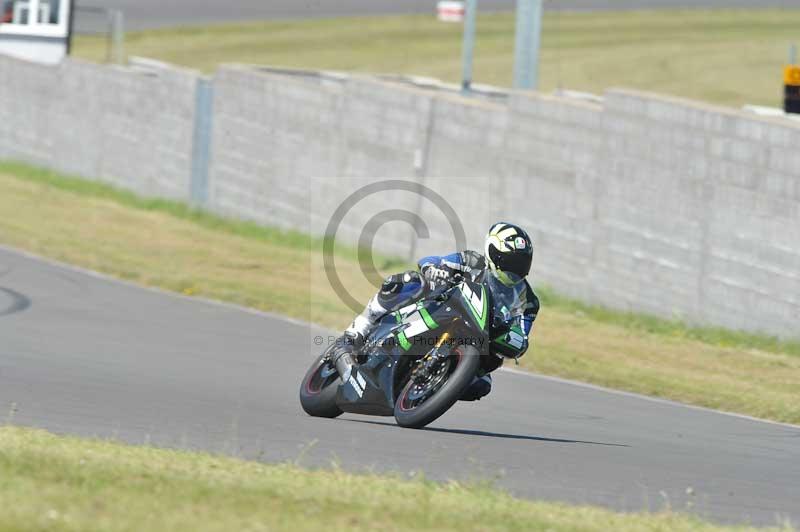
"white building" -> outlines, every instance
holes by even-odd
[[[66,54],[72,0],[0,0],[0,53],[43,63],[58,63]]]

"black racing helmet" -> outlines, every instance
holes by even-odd
[[[485,252],[487,262],[490,269],[499,280],[508,286],[514,285],[522,281],[529,273],[532,265],[533,247],[530,237],[523,229],[516,225],[500,221],[492,226],[486,239]]]

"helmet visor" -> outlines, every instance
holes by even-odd
[[[513,274],[515,279],[518,281],[527,276],[530,270],[532,259],[532,254],[520,251],[508,253],[504,253],[490,245],[489,252],[491,261],[499,271],[508,274]]]

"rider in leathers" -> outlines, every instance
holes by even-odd
[[[522,310],[506,322],[508,332],[492,341],[490,352],[492,356],[484,357],[479,372],[460,400],[477,400],[491,392],[491,372],[500,367],[506,358],[518,359],[527,351],[532,327],[539,310],[539,300],[525,279],[530,270],[532,259],[532,242],[526,232],[516,225],[501,222],[492,226],[486,239],[485,255],[469,250],[442,256],[430,256],[418,261],[419,272],[411,271],[390,276],[385,280],[380,290],[369,302],[364,310],[337,341],[332,357],[334,364],[342,357],[350,357],[355,349],[360,348],[379,320],[385,315],[411,303],[422,297],[427,289],[432,289],[452,281],[459,276],[468,277],[474,280],[488,269],[504,284],[508,286],[525,283],[525,289],[520,291],[521,295],[516,308]]]

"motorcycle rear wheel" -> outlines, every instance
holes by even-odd
[[[301,405],[304,411],[312,417],[336,418],[343,413],[336,403],[336,396],[340,379],[334,368],[330,368],[323,355],[319,356],[306,374],[301,384],[299,393]]]
[[[415,404],[409,397],[413,394],[414,382],[410,379],[402,389],[398,398],[395,403],[394,414],[396,421],[400,426],[408,428],[422,428],[437,419],[453,406],[471,383],[478,370],[480,363],[480,352],[473,346],[455,346],[452,357],[456,360],[456,366],[449,374],[445,382],[429,397],[419,404]]]

